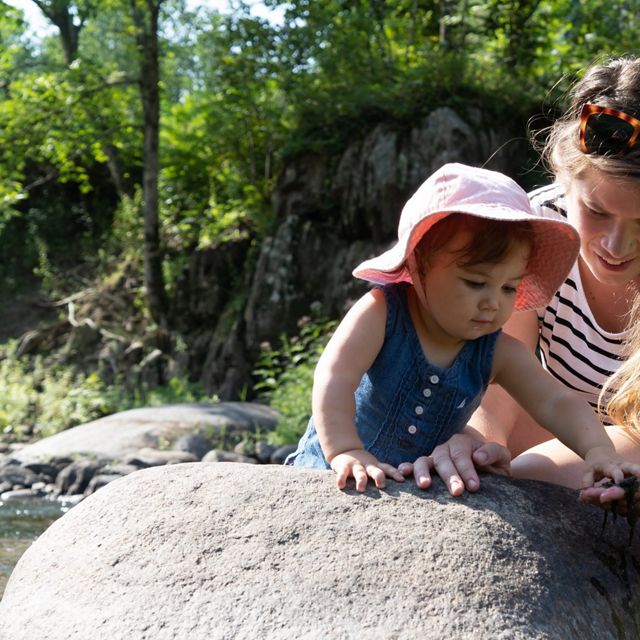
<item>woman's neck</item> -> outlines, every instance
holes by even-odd
[[[606,331],[612,333],[621,333],[627,328],[628,316],[634,301],[640,290],[639,283],[635,280],[616,287],[599,282],[579,258],[578,262],[583,289],[590,309],[594,318],[599,326]]]

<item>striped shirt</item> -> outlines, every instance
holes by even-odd
[[[540,333],[539,344],[543,365],[554,377],[586,399],[593,408],[597,409],[597,401],[602,384],[620,366],[621,352],[627,332],[611,333],[601,328],[596,321],[589,306],[583,289],[577,260],[568,276],[547,306],[537,310]],[[543,217],[567,217],[564,192],[559,185],[554,184],[535,190],[529,194],[534,212]]]

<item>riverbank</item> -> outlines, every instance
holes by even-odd
[[[20,502],[5,502],[0,499],[0,600],[4,591],[6,584],[15,565],[24,552],[51,523],[68,511],[71,506],[63,501],[43,499]]]
[[[281,464],[293,446],[276,447],[268,443],[267,436],[277,425],[279,414],[268,406],[252,403],[188,403],[130,410],[95,420],[25,446],[13,445],[0,450],[0,590],[4,588],[12,569],[29,545],[55,520],[76,504],[113,481],[145,468],[182,463],[237,462],[256,464]]]

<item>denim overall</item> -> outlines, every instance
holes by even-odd
[[[430,454],[434,448],[462,430],[479,404],[489,382],[496,341],[501,331],[467,341],[451,366],[445,369],[430,364],[424,354],[409,313],[407,295],[409,284],[401,283],[381,287],[387,303],[387,316],[384,343],[375,361],[363,377],[355,393],[356,407],[356,428],[365,448],[379,460],[396,466],[403,462],[413,462],[418,456]],[[287,458],[285,464],[324,469],[330,468],[322,452],[312,416],[296,451]]]

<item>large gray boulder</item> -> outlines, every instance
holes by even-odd
[[[222,436],[232,437],[245,432],[270,431],[276,426],[279,416],[278,412],[266,405],[243,402],[223,402],[219,403],[186,403],[140,408],[116,413],[64,431],[27,446],[12,454],[12,458],[24,463],[45,461],[56,457],[89,456],[101,459],[119,460],[134,454],[146,447],[156,448],[162,443],[172,444],[185,434],[200,433],[214,438]]]
[[[480,493],[451,498],[439,482],[428,492],[418,491],[411,481],[358,495],[354,490],[337,491],[332,472],[226,463],[196,463],[142,470],[110,484],[59,518],[25,553],[10,578],[0,608],[0,639],[61,639],[259,639],[319,638],[516,640],[520,639],[605,640],[638,637],[639,604],[637,546],[627,550],[628,527],[621,519],[609,526],[600,540],[602,514],[595,508],[579,504],[573,491],[536,482],[485,476]]]

